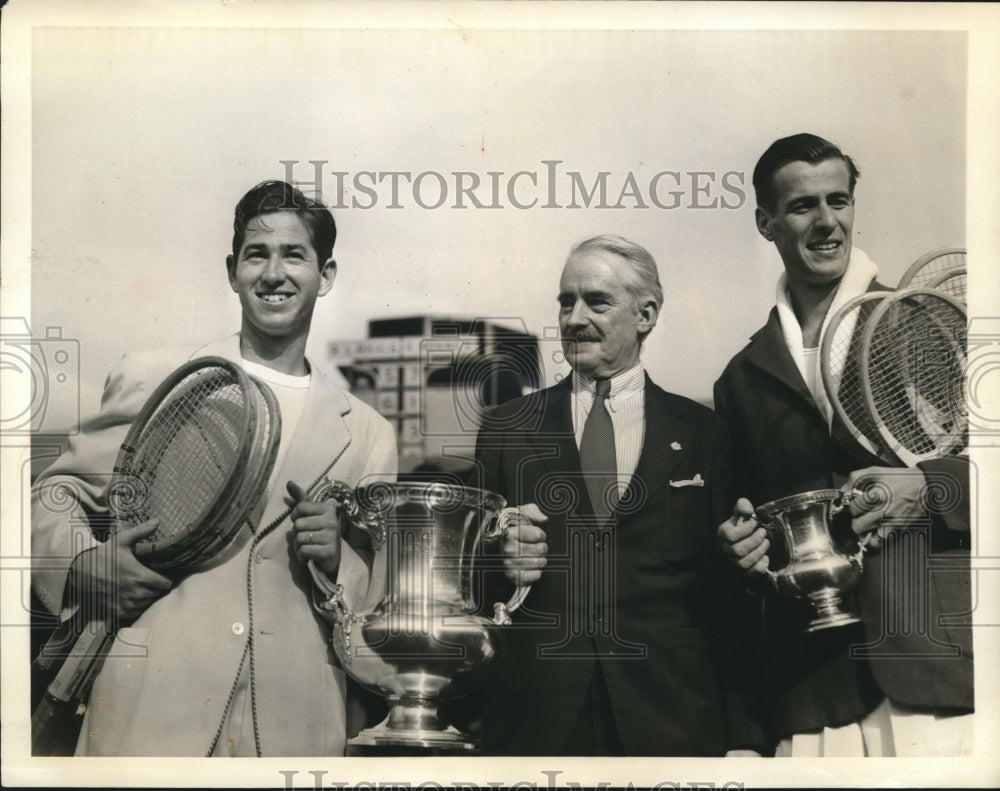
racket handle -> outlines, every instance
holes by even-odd
[[[86,624],[33,713],[31,721],[32,751],[33,755],[52,755],[59,742],[59,735],[65,732],[87,694],[101,668],[115,635],[108,632],[107,623],[101,619]]]
[[[72,755],[73,751],[69,740],[65,735],[69,730],[69,726],[76,714],[76,708],[66,702],[56,701],[46,694],[35,708],[31,720],[31,734],[32,756]]]
[[[75,614],[73,617],[59,624],[55,629],[41,649],[33,662],[33,669],[54,673],[64,660],[75,635],[78,631],[77,625],[81,622]]]
[[[102,620],[95,620],[86,625],[67,656],[55,678],[49,685],[47,693],[56,701],[66,701],[83,698],[102,664],[114,636],[107,631],[107,623]]]

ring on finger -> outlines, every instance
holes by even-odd
[[[311,531],[306,535],[308,536],[306,544],[311,545],[313,542],[313,532]]]

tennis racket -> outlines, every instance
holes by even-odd
[[[874,291],[858,296],[845,303],[830,320],[824,333],[820,353],[821,376],[827,396],[839,420],[840,426],[834,420],[834,436],[846,450],[857,453],[859,449],[876,461],[896,466],[900,464],[898,457],[882,443],[866,403],[861,374],[861,348],[864,331],[874,310],[892,292]]]
[[[938,291],[928,288],[910,288],[887,297],[875,309],[865,327],[861,351],[861,376],[867,407],[882,442],[907,466],[913,466],[919,461],[961,453],[968,444],[968,419],[964,396],[964,379],[967,351],[965,308],[960,302]]]
[[[217,356],[193,360],[170,374],[145,403],[122,444],[107,492],[108,507],[115,521],[112,531],[158,518],[158,529],[132,547],[144,564],[172,578],[179,578],[221,557],[233,546],[264,490],[274,464],[280,438],[280,412],[272,391],[264,384],[246,374],[239,366]],[[114,627],[99,618],[86,621],[86,614],[53,635],[36,664],[57,673],[32,716],[33,754],[47,754],[76,702],[83,702],[114,638]],[[55,658],[65,657],[56,671]]]
[[[967,272],[965,268],[960,268],[944,272],[940,274],[928,282],[927,287],[940,291],[966,305],[967,297]]]
[[[946,247],[929,252],[917,259],[904,273],[897,286],[897,290],[902,290],[909,287],[926,287],[934,280],[943,274],[954,270],[966,268],[966,249],[959,247]]]

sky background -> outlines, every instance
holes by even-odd
[[[775,138],[808,129],[840,144],[861,166],[854,241],[880,265],[884,281],[893,285],[909,263],[931,248],[965,243],[967,41],[963,32],[554,30],[286,30],[53,27],[35,30],[32,42],[32,221],[31,329],[60,326],[64,338],[79,340],[84,414],[95,406],[108,368],[128,349],[208,341],[238,329],[239,307],[224,272],[235,202],[251,185],[287,174],[281,160],[297,160],[292,177],[313,182],[312,160],[324,160],[324,198],[337,201],[335,171],[345,171],[348,189],[358,171],[434,171],[449,180],[449,199],[440,209],[421,209],[404,180],[394,209],[388,181],[380,184],[375,207],[337,209],[339,275],[333,291],[318,307],[309,349],[323,355],[327,340],[366,336],[368,319],[425,313],[514,320],[540,336],[555,323],[558,273],[572,244],[597,233],[621,234],[649,248],[660,265],[666,306],[642,357],[654,380],[667,388],[705,401],[725,363],[766,318],[780,266],[776,252],[755,230],[750,176],[757,158]],[[557,203],[571,203],[569,171],[577,171],[588,188],[604,170],[612,206],[631,172],[642,191],[659,171],[678,171],[681,187],[668,176],[660,182],[660,201],[670,206],[669,189],[682,190],[677,209],[639,208],[627,197],[624,209],[541,208],[547,197],[545,160],[558,160]],[[501,209],[455,208],[454,171],[472,171],[484,182],[477,195],[489,203],[489,171],[501,172]],[[538,173],[537,190],[521,176],[518,200],[541,199],[533,209],[516,209],[506,200],[506,180],[521,170]],[[434,204],[440,186],[433,175],[421,183],[421,201]],[[345,202],[371,203],[371,197],[346,190]],[[48,425],[60,427],[56,403]],[[550,363],[548,381],[563,371]]]

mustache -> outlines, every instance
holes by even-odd
[[[602,339],[597,335],[591,332],[580,330],[582,331],[571,331],[563,334],[562,339],[564,341],[581,342],[598,342]]]

